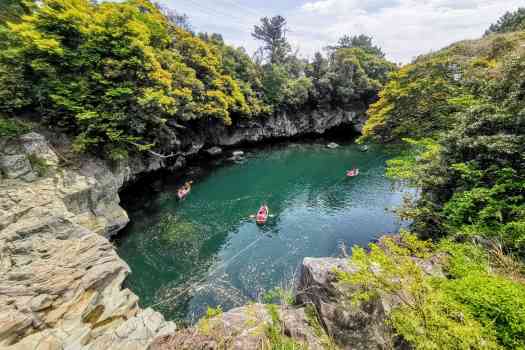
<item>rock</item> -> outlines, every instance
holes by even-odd
[[[356,132],[361,132],[366,119],[367,104],[362,101],[355,101],[354,103],[345,107],[345,109],[308,110],[291,113],[283,112],[264,117],[238,121],[234,126],[226,126],[222,123],[215,121],[213,125],[203,124],[198,128],[203,135],[202,137],[207,140],[206,143],[221,146],[230,146],[237,145],[241,143],[250,143],[279,138],[288,138],[301,135],[312,134],[322,134],[331,129],[343,126],[349,126],[354,128]],[[191,142],[189,135],[186,142]]]
[[[260,349],[262,344],[267,344],[268,340],[266,331],[273,322],[267,305],[254,304],[231,310],[213,318],[201,320],[195,327],[157,338],[147,350],[195,350],[200,349],[212,350],[229,349],[233,350]],[[298,343],[307,344],[310,350],[323,350],[322,346],[314,331],[310,326],[303,310],[289,307],[277,307],[281,324],[279,326],[284,330],[284,334],[290,336]]]
[[[216,156],[222,154],[222,149],[219,147],[215,147],[217,146],[213,147],[212,147],[206,150],[206,153],[211,156]]]
[[[59,159],[56,153],[54,152],[44,136],[34,132],[33,132],[20,136],[19,139],[24,149],[26,154],[35,156],[45,161],[48,166],[57,166],[59,162]]]
[[[244,156],[244,152],[239,150],[232,152],[232,156],[238,158],[242,157]]]
[[[327,331],[342,349],[381,349],[392,348],[395,340],[393,332],[385,323],[387,312],[396,302],[392,298],[385,296],[379,299],[364,303],[358,306],[353,305],[348,298],[352,291],[349,286],[340,285],[335,271],[343,271],[351,273],[356,271],[356,267],[349,264],[349,259],[323,258],[305,258],[303,262],[297,297],[299,302],[306,305],[311,304],[315,306],[321,320]]]
[[[340,146],[336,143],[332,143],[334,142],[330,143],[326,146],[331,149],[335,149],[339,147]]]
[[[136,295],[121,286],[130,271],[126,263],[120,259],[107,237],[124,227],[129,220],[126,213],[120,206],[119,189],[137,174],[164,165],[157,160],[133,159],[112,169],[103,161],[87,157],[80,162],[78,169],[63,168],[44,177],[36,178],[32,184],[23,181],[24,176],[14,176],[0,181],[0,348],[15,349],[145,349],[156,336],[175,331],[175,325],[152,310],[141,310]],[[14,166],[27,160],[26,154],[34,154],[52,164],[58,164],[58,157],[40,134],[31,133],[16,140],[8,140],[10,155],[1,150],[1,159],[8,159],[8,169],[18,169],[19,174],[29,171],[27,165]]]
[[[0,170],[7,178],[11,179],[15,179],[31,173],[32,171],[31,163],[25,154],[18,154],[16,155],[6,155],[0,156]]]

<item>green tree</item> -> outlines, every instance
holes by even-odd
[[[355,48],[359,48],[370,54],[383,58],[385,57],[385,55],[381,48],[373,44],[373,38],[364,34],[360,34],[355,36],[345,35],[339,39],[337,44],[332,46],[328,46],[327,50],[331,52],[336,51],[339,49]]]
[[[252,35],[255,39],[262,41],[264,45],[262,48],[270,64],[280,64],[284,63],[288,55],[292,51],[286,37],[287,29],[287,22],[285,18],[281,16],[275,16],[270,18],[266,17],[262,18],[260,25],[255,25]]]
[[[491,25],[484,35],[489,35],[495,33],[503,33],[524,30],[525,28],[525,8],[520,8],[513,12],[506,12],[502,17],[498,19],[497,23]]]
[[[98,4],[85,0],[45,0],[18,23],[10,23],[7,31],[0,32],[7,39],[1,43],[6,47],[0,54],[0,71],[8,73],[0,76],[0,109],[15,113],[23,108],[41,116],[47,124],[69,132],[75,136],[75,148],[80,151],[90,150],[115,158],[125,157],[129,150],[146,150],[154,146],[159,153],[172,147],[177,137],[165,122],[170,119],[185,121],[201,118],[217,118],[228,124],[232,124],[232,118],[255,115],[262,110],[261,102],[249,83],[243,82],[240,74],[232,77],[230,69],[223,66],[223,50],[215,44],[207,43],[175,24],[147,0],[131,0],[119,3],[105,2]]]

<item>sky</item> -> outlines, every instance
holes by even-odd
[[[250,54],[260,45],[250,34],[261,17],[268,16],[281,15],[287,18],[289,30],[288,37],[293,47],[304,57],[312,57],[314,53],[335,42],[343,35],[348,34],[354,35],[363,33],[372,36],[376,44],[382,47],[388,58],[398,63],[408,63],[418,55],[437,50],[459,40],[480,38],[489,25],[506,12],[515,10],[519,7],[525,7],[525,0],[160,0],[159,2],[178,12],[187,14],[194,30],[198,32],[214,32],[222,34],[226,42],[232,45],[245,47]]]

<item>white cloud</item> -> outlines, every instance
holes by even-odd
[[[343,34],[357,34],[364,33],[372,36],[392,60],[403,62],[408,62],[417,55],[439,49],[459,40],[476,38],[481,36],[486,28],[507,11],[514,10],[524,5],[523,0],[320,0],[306,2],[288,15],[288,21],[291,29],[290,38],[294,45],[300,48],[302,53],[309,56],[326,46],[337,41]]]

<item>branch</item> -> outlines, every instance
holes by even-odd
[[[168,155],[161,154],[151,150],[146,150],[149,154],[162,159],[167,159],[177,157],[181,155],[183,154],[181,152],[173,153],[172,153]],[[137,143],[130,141],[126,141],[129,143],[139,148],[144,147],[144,146]]]

